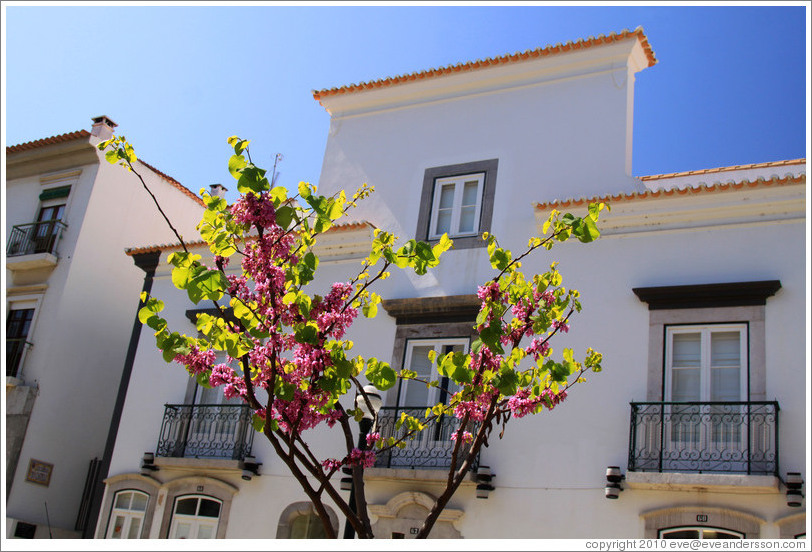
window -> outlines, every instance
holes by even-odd
[[[21,366],[24,353],[29,344],[27,340],[34,314],[34,308],[28,308],[24,309],[14,309],[10,310],[7,318],[6,332],[7,336],[6,340],[7,344],[6,361],[6,375],[9,377],[17,377]]]
[[[430,168],[425,171],[416,236],[418,240],[438,240],[445,232],[454,240],[455,248],[483,247],[486,243],[480,238],[483,232],[491,230],[498,159]]]
[[[169,538],[185,539],[189,538],[198,539],[211,539],[216,538],[221,509],[221,501],[204,496],[185,496],[176,499],[169,535]]]
[[[484,172],[454,177],[436,179],[435,183],[434,196],[429,233],[429,239],[439,239],[445,232],[451,237],[470,236],[478,233],[484,177]]]
[[[136,539],[141,538],[141,532],[148,501],[148,494],[137,491],[121,491],[116,493],[106,538],[111,539]]]
[[[418,374],[418,380],[438,380],[440,386],[428,388],[424,383],[414,380],[401,380],[400,384],[398,406],[406,408],[419,408],[424,409],[439,402],[446,404],[450,396],[457,392],[458,386],[446,377],[439,378],[436,365],[428,359],[429,351],[434,351],[439,357],[450,352],[467,352],[469,342],[469,338],[461,338],[451,339],[447,338],[440,340],[408,340],[406,350],[404,366]]]
[[[314,512],[296,516],[292,521],[290,525],[290,539],[319,539],[326,538],[326,533],[323,525],[319,517]]]
[[[659,538],[666,539],[743,539],[744,535],[738,532],[725,529],[704,527],[678,527],[660,530]]]
[[[43,203],[35,227],[33,238],[34,253],[53,252],[53,248],[61,227],[66,205],[62,202],[55,204],[51,204]]]

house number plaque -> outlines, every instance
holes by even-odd
[[[705,514],[700,514],[696,516],[696,521],[699,522],[707,522],[708,520],[708,516]]]
[[[31,459],[29,463],[27,474],[25,479],[30,482],[46,486],[49,486],[52,472],[54,467],[53,464],[40,461],[39,460]]]

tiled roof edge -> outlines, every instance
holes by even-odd
[[[59,135],[44,138],[6,147],[6,153],[9,154],[36,149],[42,147],[82,139],[88,139],[92,134],[86,130],[79,130]]]
[[[637,177],[642,181],[649,181],[663,179],[716,173],[729,171],[776,167],[801,164],[806,164],[806,158],[800,158],[798,159],[784,160],[771,162],[757,163],[731,166],[680,172],[674,173],[650,175]]]
[[[744,180],[737,182],[718,182],[711,185],[704,185],[695,187],[649,190],[643,192],[623,193],[598,197],[558,200],[535,204],[535,209],[541,211],[553,208],[564,208],[585,205],[595,202],[614,203],[626,201],[644,200],[702,194],[744,189],[751,189],[772,186],[778,186],[805,183],[806,179],[806,174],[796,176],[788,175],[782,178],[776,177],[769,179],[759,178],[754,181]]]
[[[206,206],[204,200],[198,196],[175,179],[169,176],[143,160],[139,158],[138,161],[150,170],[186,195],[194,200],[202,206]]]
[[[132,256],[138,254],[162,251],[182,250],[183,248],[178,242],[171,244],[162,244],[139,247],[140,248],[129,248],[125,250],[125,255]],[[333,226],[325,233],[348,231],[367,227],[372,228],[371,224],[367,222],[354,222]],[[191,242],[187,242],[186,246],[190,248],[206,245],[208,243],[202,240]],[[255,239],[255,237],[249,237],[248,239]]]
[[[510,63],[587,48],[619,41],[635,36],[639,38],[648,60],[648,67],[655,65],[657,60],[642,27],[637,27],[634,31],[624,30],[618,33],[613,33],[580,39],[574,42],[570,41],[564,44],[559,43],[541,48],[490,58],[430,69],[382,79],[320,90],[312,92],[314,99],[319,101],[325,97],[396,85],[411,81],[437,77],[452,73],[472,71],[492,66]]]

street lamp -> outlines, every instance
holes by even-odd
[[[373,426],[376,416],[382,405],[382,399],[376,388],[372,385],[367,385],[362,389],[367,398],[366,401],[362,393],[356,394],[355,407],[362,412],[363,417],[359,422],[359,430],[358,450],[365,451],[367,447],[367,442],[366,438]],[[353,539],[355,535],[355,531],[348,518],[345,523],[344,534],[343,539]],[[349,508],[353,513],[357,513],[355,495],[355,488],[353,484],[350,489]],[[363,471],[363,464],[359,467]],[[341,488],[346,488],[343,484]]]

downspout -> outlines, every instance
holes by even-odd
[[[94,538],[97,523],[104,491],[104,481],[108,475],[119,426],[140,337],[142,325],[138,318],[138,312],[145,304],[140,300],[134,321],[130,340],[111,421],[101,466],[96,479],[93,484],[88,521],[81,538]],[[145,276],[142,291],[149,293],[152,287],[155,272],[159,263],[161,251],[150,252],[131,255],[135,265],[145,272]]]

